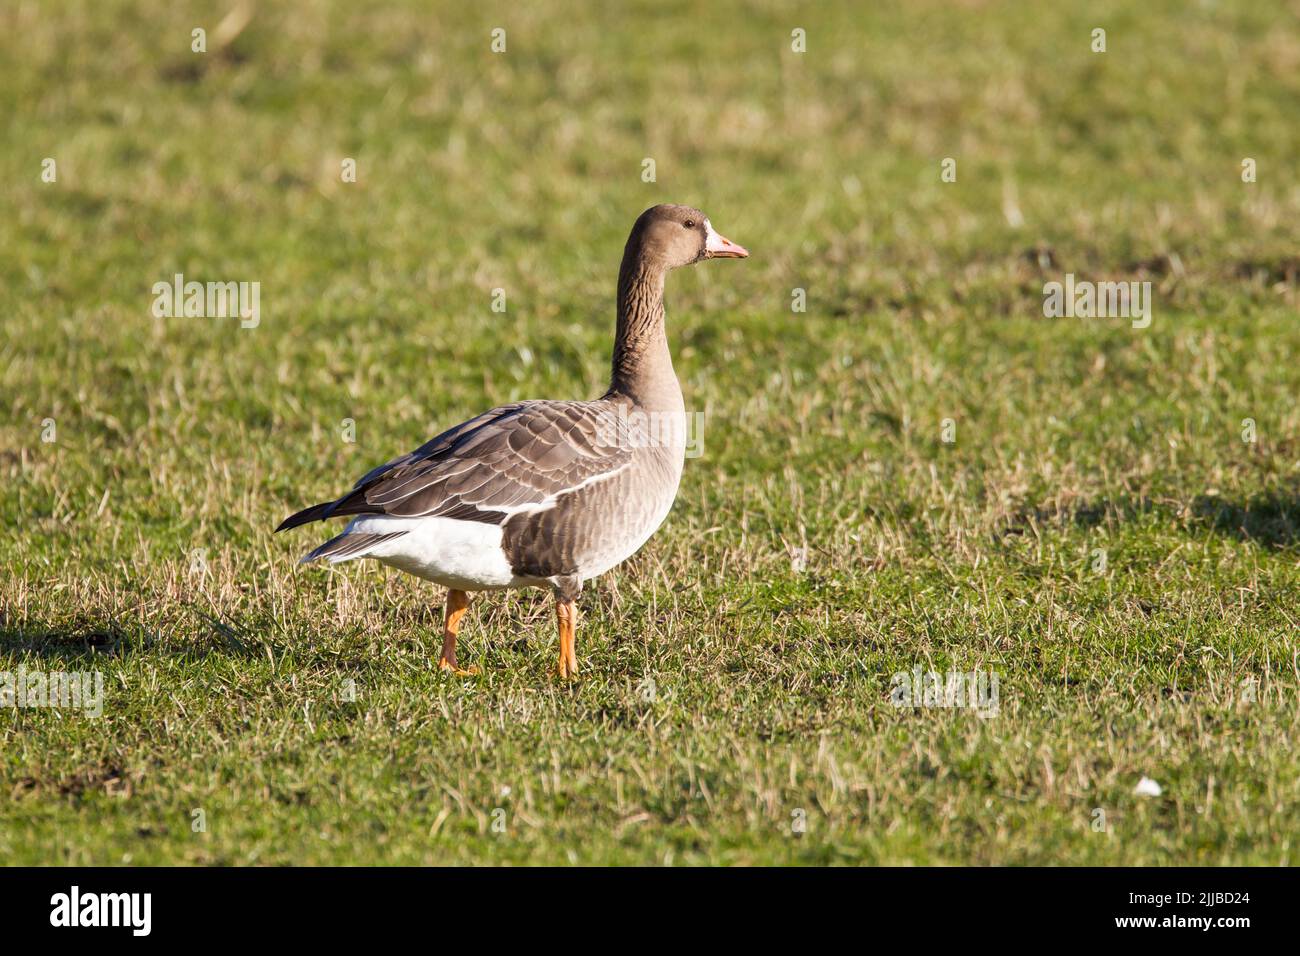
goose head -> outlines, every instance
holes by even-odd
[[[746,249],[717,233],[706,216],[698,209],[686,205],[662,204],[649,208],[638,218],[628,242],[628,252],[638,258],[655,264],[666,270],[713,258],[743,258],[749,256]]]

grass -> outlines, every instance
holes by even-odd
[[[0,670],[100,670],[105,680],[104,716],[26,707],[0,710],[0,858],[10,863],[543,863],[1292,864],[1300,835],[1296,641],[1300,568],[1300,433],[1297,298],[1300,6],[1233,3],[692,4],[662,0],[575,15],[567,4],[262,4],[231,44],[215,42],[229,3],[9,3],[0,14],[0,309],[6,332],[0,343]],[[322,534],[271,535],[277,520],[479,410],[522,397],[593,397],[605,385],[620,246],[635,215],[659,200],[696,203],[753,258],[685,269],[669,280],[670,337],[689,408],[706,412],[705,455],[690,462],[671,518],[640,555],[584,592],[580,681],[560,684],[549,597],[539,591],[480,599],[466,620],[462,655],[483,673],[460,681],[437,672],[439,590],[375,565],[295,566]],[[1153,282],[1154,322],[1043,318],[1042,284],[1065,275]],[[192,279],[260,281],[262,322],[152,317],[150,286],[179,272]],[[892,675],[916,668],[997,672],[1000,713],[891,706]],[[1132,793],[1143,775],[1161,783],[1159,798]],[[194,27],[208,29],[208,53],[189,52]],[[507,28],[507,52],[489,52],[492,28]],[[1090,51],[1092,28],[1107,28],[1107,53]],[[57,183],[40,181],[42,158],[57,160]],[[957,182],[940,181],[943,158],[958,159]],[[346,157],[357,159],[357,183],[339,182]],[[791,52],[793,28],[807,30],[807,53]],[[491,311],[492,289],[506,289],[507,313]]]

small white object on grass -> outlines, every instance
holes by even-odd
[[[1136,795],[1155,797],[1162,795],[1162,787],[1155,781],[1143,775],[1133,791]]]

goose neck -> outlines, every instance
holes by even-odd
[[[643,407],[676,410],[682,407],[681,393],[673,368],[665,331],[664,289],[665,269],[644,258],[629,254],[624,257],[619,279],[617,324],[610,392],[624,395]]]

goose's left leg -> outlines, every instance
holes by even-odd
[[[581,591],[582,583],[581,578],[558,578],[553,580],[556,603],[556,615],[559,633],[560,651],[558,673],[563,678],[570,678],[575,676],[578,670],[576,655],[576,628],[578,616],[576,600]]]
[[[559,633],[560,651],[558,673],[563,679],[575,676],[578,669],[576,657],[576,635],[577,609],[575,601],[557,596],[556,603],[556,614]]]
[[[479,673],[477,666],[464,669],[457,666],[456,651],[457,637],[460,621],[470,604],[469,595],[464,591],[449,588],[445,609],[442,653],[439,662],[439,669],[452,671],[456,676],[468,676]]]

